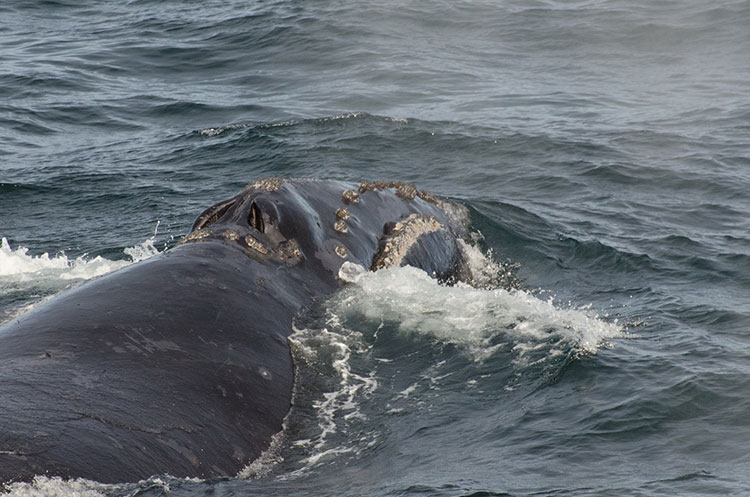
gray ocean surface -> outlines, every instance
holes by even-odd
[[[407,270],[372,276],[300,319],[295,345],[299,387],[287,433],[272,457],[240,477],[203,481],[157,475],[144,482],[114,486],[44,480],[13,490],[76,495],[358,496],[627,496],[750,495],[750,3],[745,0],[427,0],[419,2],[305,1],[11,0],[0,4],[0,239],[0,317],[4,320],[86,278],[73,269],[132,262],[132,249],[146,242],[156,252],[175,244],[202,210],[263,176],[400,180],[451,198],[468,207],[479,248],[513,271],[523,290],[442,288]]]

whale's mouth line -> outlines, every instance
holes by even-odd
[[[275,246],[270,246],[262,241],[248,229],[240,229],[230,228],[218,229],[205,228],[195,230],[190,233],[177,244],[177,246],[193,243],[216,241],[241,249],[248,256],[259,261],[274,260],[294,266],[304,258],[297,242],[293,239],[287,239],[280,242]]]

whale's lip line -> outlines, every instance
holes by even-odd
[[[176,244],[178,246],[193,243],[212,241],[220,242],[233,247],[239,246],[242,248],[246,247],[252,249],[260,255],[267,255],[273,252],[274,249],[259,241],[256,237],[252,235],[249,229],[241,229],[225,227],[219,229],[211,228],[203,228],[192,231]]]
[[[219,229],[205,228],[193,231],[177,243],[176,247],[193,243],[216,242],[241,250],[244,254],[257,261],[276,260],[293,266],[305,258],[295,239],[286,239],[274,248],[258,239],[249,228],[241,229],[224,227]]]

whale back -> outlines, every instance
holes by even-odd
[[[199,477],[233,476],[266,449],[289,411],[294,381],[294,370],[287,340],[297,313],[344,284],[337,276],[345,262],[376,270],[410,263],[444,280],[461,276],[463,269],[459,239],[464,228],[460,220],[448,212],[447,202],[403,184],[367,183],[356,185],[333,181],[268,179],[251,184],[240,193],[205,210],[181,243],[166,252],[66,291],[0,328],[0,481],[29,479],[38,474],[86,478],[103,482],[135,481],[156,474]]]

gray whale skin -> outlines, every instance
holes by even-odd
[[[233,476],[267,449],[289,410],[295,374],[287,341],[294,316],[316,299],[330,294],[343,284],[337,276],[346,260],[372,270],[409,264],[449,283],[468,274],[459,239],[466,235],[462,207],[402,183],[364,182],[357,185],[342,182],[269,178],[249,184],[241,193],[202,212],[190,232],[177,246],[144,261],[90,281],[61,294],[0,327],[0,482],[31,480],[35,475],[81,477],[105,483],[136,481],[157,474],[204,478]]]

